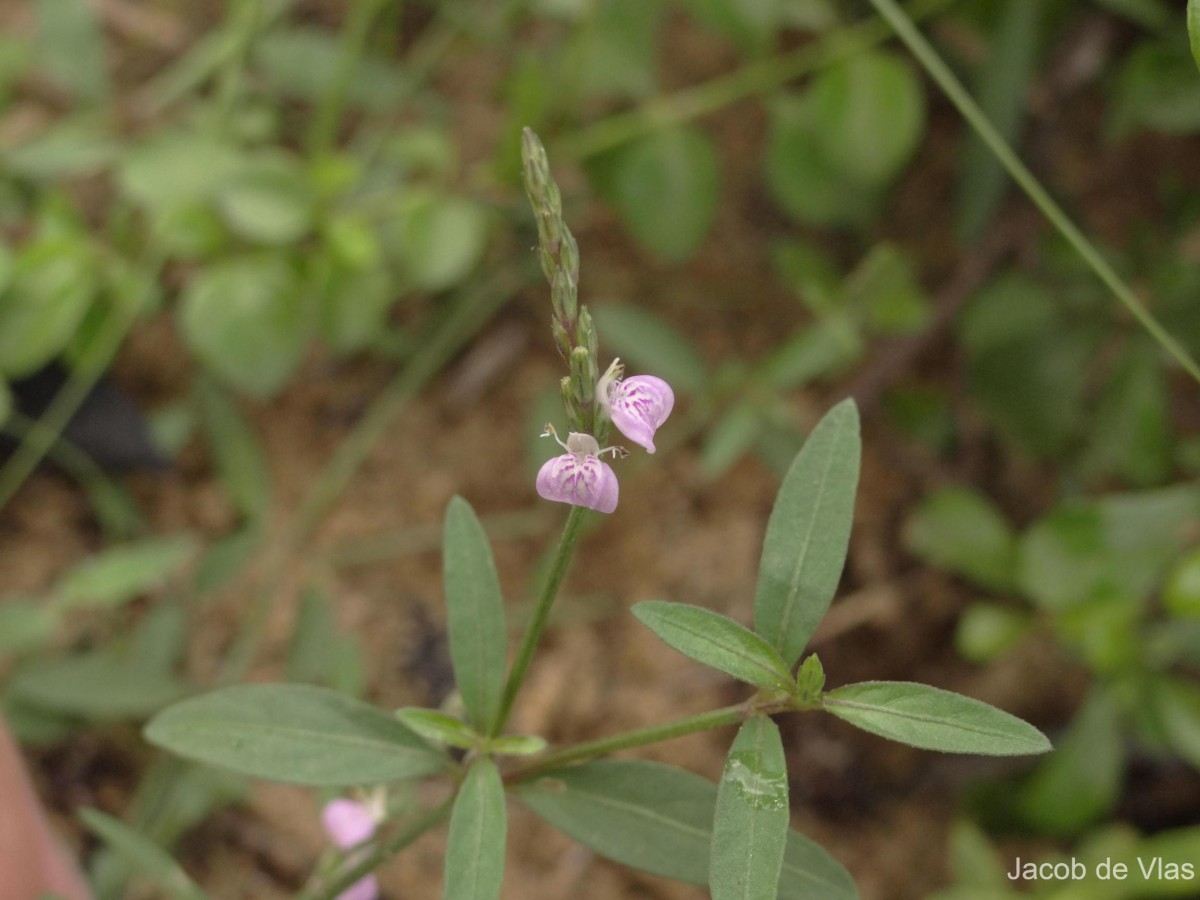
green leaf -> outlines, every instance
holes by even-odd
[[[899,57],[878,51],[867,51],[854,54],[824,70],[812,84],[813,114],[817,123],[816,135],[826,159],[832,161],[841,173],[859,183],[869,186],[881,185],[891,180],[909,159],[920,140],[925,118],[924,96],[920,84],[908,63]]]
[[[344,60],[336,35],[331,31],[313,26],[292,26],[278,25],[255,37],[251,54],[257,72],[262,76],[270,92],[315,103],[325,99],[334,83],[339,83]],[[346,103],[359,107],[382,110],[393,109],[412,85],[412,78],[389,60],[369,54],[358,54],[354,68],[344,82]]]
[[[1173,751],[1195,769],[1200,770],[1200,688],[1193,684],[1179,679],[1162,677],[1150,684],[1151,693],[1149,698],[1168,744]]]
[[[713,480],[722,475],[746,453],[751,449],[762,434],[766,426],[764,412],[749,398],[737,401],[722,413],[709,428],[704,440],[699,459],[700,470],[706,479]]]
[[[858,413],[853,400],[846,399],[829,411],[812,431],[781,485],[767,526],[755,595],[755,630],[779,650],[788,667],[796,661],[831,603],[844,567],[853,516],[861,450]]]
[[[9,687],[10,694],[19,701],[58,713],[81,717],[93,721],[136,719],[149,716],[186,694],[189,686],[174,678],[163,675],[148,676],[144,668],[123,659],[107,649],[81,655],[40,662],[22,669],[13,677]]]
[[[457,495],[449,503],[445,517],[443,562],[450,649],[456,680],[469,719],[479,732],[487,731],[499,710],[505,675],[507,636],[503,598],[490,546],[485,532],[469,503]]]
[[[898,248],[888,243],[881,243],[874,246],[846,280],[844,303],[872,332],[887,336],[910,334],[923,330],[929,322],[932,310],[929,298],[920,285],[913,262]]]
[[[262,521],[269,511],[271,498],[271,475],[259,441],[252,427],[230,397],[212,381],[202,377],[195,381],[195,395],[203,420],[208,446],[215,466],[227,493],[240,513],[249,520]]]
[[[633,608],[633,614],[667,644],[690,658],[758,687],[770,690],[789,691],[794,685],[788,666],[773,647],[763,638],[736,622],[715,612],[692,605],[659,601],[637,603]]]
[[[237,170],[218,188],[215,199],[220,213],[231,230],[247,240],[270,245],[284,245],[298,241],[308,233],[314,222],[315,200],[313,192],[297,162],[290,157],[280,154],[248,162]]]
[[[605,303],[599,305],[593,313],[597,330],[606,345],[611,346],[619,356],[640,371],[654,374],[669,382],[676,391],[687,394],[699,394],[706,390],[711,380],[711,368],[688,337],[652,313],[641,307]]]
[[[871,215],[877,200],[877,188],[857,184],[837,167],[836,160],[827,159],[819,134],[820,126],[811,92],[800,95],[783,95],[773,100],[769,106],[770,120],[766,151],[763,158],[764,178],[772,196],[787,213],[804,224],[821,225],[860,224]]]
[[[110,90],[102,31],[95,9],[85,0],[37,0],[39,62],[59,84],[66,88],[76,99],[93,102],[105,100]]]
[[[495,764],[485,757],[473,761],[456,798],[451,816],[445,862],[444,899],[449,900],[496,900],[500,895],[503,878],[507,825],[504,787]]]
[[[118,180],[123,193],[132,200],[153,213],[159,215],[209,201],[223,182],[236,171],[240,161],[237,150],[231,145],[202,134],[178,130],[169,130],[153,136],[131,149],[121,167]]]
[[[1187,11],[1187,27],[1192,54],[1198,68],[1200,68],[1200,0],[1188,0]]]
[[[692,884],[706,884],[708,880],[712,825],[717,799],[718,787],[698,775],[662,764],[642,761],[599,760],[563,769],[517,787],[517,796],[539,816],[580,843],[624,865]],[[853,900],[859,895],[847,871],[822,848],[796,831],[790,831],[777,896],[782,900],[818,897],[822,900]]]
[[[56,610],[34,600],[7,597],[0,600],[0,653],[21,654],[39,649],[48,642],[58,626],[60,618]]]
[[[1162,598],[1163,606],[1171,616],[1183,619],[1200,619],[1200,548],[1195,548],[1185,555],[1173,566],[1164,585]]]
[[[22,376],[30,373],[60,353],[72,338],[92,305],[96,289],[89,248],[78,238],[64,236],[47,238],[25,246],[16,259],[10,284],[0,295],[0,373],[13,376]]]
[[[148,837],[121,821],[94,808],[84,808],[79,811],[79,817],[88,829],[133,866],[139,874],[147,878],[165,894],[175,900],[206,900],[206,896],[168,852]]]
[[[724,0],[685,0],[685,6],[690,14],[707,27],[722,34],[736,44],[744,52],[752,54],[763,52],[769,48],[780,26],[784,5],[777,0],[741,0],[735,3]]]
[[[693,255],[708,234],[715,216],[718,198],[719,168],[717,154],[710,139],[700,130],[688,127],[678,127],[629,142],[597,159],[588,169],[598,190],[614,207],[637,241],[666,262],[682,262]]]
[[[463,749],[473,749],[480,744],[480,735],[464,722],[445,713],[433,709],[407,707],[397,710],[396,715],[407,727],[428,740],[446,744]]]
[[[301,785],[337,787],[416,778],[443,770],[448,760],[389,713],[336,692],[315,686],[280,684],[248,684],[228,687],[178,703],[156,716],[145,728],[147,740],[178,755],[258,778]]]
[[[731,747],[718,790],[713,828],[709,883],[713,900],[752,900],[775,897],[787,841],[789,820],[788,783],[784,750],[777,725],[766,716],[755,716],[743,724]]]
[[[540,753],[547,747],[547,741],[542,737],[535,735],[504,735],[489,739],[486,745],[488,750],[494,754],[524,756]]]
[[[955,634],[955,649],[965,660],[981,664],[990,662],[1011,648],[1029,632],[1032,617],[1023,609],[1019,611],[1003,607],[993,603],[978,602],[970,605],[962,613]]]
[[[181,314],[182,328],[186,342],[213,372],[238,389],[263,398],[280,390],[299,363],[312,327],[308,304],[297,289],[294,275],[284,260],[276,255],[226,260],[202,270],[184,289]]]
[[[1040,832],[1053,835],[1069,835],[1078,833],[1111,810],[1120,794],[1125,761],[1117,709],[1108,695],[1094,690],[1076,714],[1067,732],[1051,755],[1038,768],[1021,789],[1018,800],[1025,819]]]
[[[1000,16],[989,43],[989,51],[979,76],[976,93],[982,111],[1011,146],[1016,143],[1023,115],[1028,107],[1028,91],[1037,63],[1040,18],[1046,6],[1041,0],[1017,0],[999,6]],[[967,245],[977,241],[1000,203],[1008,183],[1006,174],[995,155],[973,131],[963,151],[958,187],[955,199],[955,232],[961,243]]]
[[[975,699],[922,684],[878,681],[848,685],[825,693],[822,706],[829,712],[868,732],[922,749],[990,755],[1024,755],[1046,752],[1052,749],[1048,740],[1040,731],[1017,717]]]
[[[1013,588],[1016,553],[1016,539],[1006,519],[989,499],[973,489],[961,487],[949,487],[938,490],[924,499],[906,521],[903,532],[904,547],[926,562],[964,576],[985,587],[1003,591]]]
[[[193,537],[183,535],[148,539],[110,548],[90,558],[66,575],[57,587],[57,605],[64,609],[101,606],[110,607],[124,604],[161,585],[196,553],[197,545]]]
[[[399,250],[403,264],[403,271],[417,289],[431,292],[444,290],[462,282],[479,263],[486,248],[489,232],[489,219],[483,207],[467,198],[427,193],[422,193],[408,197],[402,209],[399,233]]]

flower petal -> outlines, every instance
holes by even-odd
[[[638,375],[614,384],[609,400],[610,416],[613,422],[626,438],[642,446],[650,453],[656,452],[652,437],[673,410],[674,398],[672,389],[663,379],[648,375]]]
[[[343,797],[326,803],[321,816],[324,829],[334,844],[343,849],[355,846],[370,838],[375,834],[377,822],[365,805]]]
[[[337,900],[376,900],[379,896],[379,887],[375,875],[368,875],[339,894]]]
[[[594,455],[580,456],[571,452],[549,460],[541,467],[536,480],[537,493],[545,499],[584,507],[607,513],[614,512],[618,501],[618,485],[616,477],[610,466]]]

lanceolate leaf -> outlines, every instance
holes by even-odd
[[[1021,719],[978,700],[922,684],[902,682],[866,682],[850,685],[828,692],[822,700],[826,710],[866,731],[923,749],[990,755],[1022,755],[1042,753],[1052,749],[1051,744],[1041,732]]]
[[[764,716],[756,716],[743,724],[730,750],[718,792],[713,828],[709,883],[713,900],[752,900],[775,897],[787,841],[789,816],[787,771],[782,742],[775,722]]]
[[[789,690],[794,683],[787,666],[776,650],[761,637],[725,616],[696,606],[662,601],[650,601],[637,604],[632,613],[668,645],[697,661],[761,688]]]
[[[79,815],[86,827],[101,839],[118,854],[133,865],[139,873],[151,879],[163,893],[175,900],[206,900],[206,895],[188,876],[168,852],[148,837],[123,822],[96,809],[86,808],[79,811]]]
[[[477,730],[485,732],[498,710],[503,689],[507,645],[505,615],[499,582],[487,537],[470,504],[460,497],[454,497],[448,505],[444,530],[444,575],[450,648],[457,684],[470,720]]]
[[[345,786],[414,778],[440,771],[449,761],[391,714],[329,689],[299,684],[255,684],[228,687],[172,705],[149,722],[144,733],[149,741],[183,757],[223,767],[251,777],[310,786]]]
[[[705,884],[708,880],[712,825],[717,799],[717,786],[695,774],[662,764],[642,761],[604,760],[586,763],[551,773],[517,789],[518,796],[542,818],[576,840],[619,863],[691,884]],[[818,845],[797,832],[790,832],[779,884],[779,900],[855,900],[858,892],[845,869]]]
[[[755,630],[780,651],[786,665],[794,665],[826,611],[835,593],[845,561],[853,515],[861,449],[858,413],[853,400],[846,399],[829,411],[809,436],[784,479],[768,522],[755,596]]]
[[[495,765],[489,758],[479,758],[472,764],[456,799],[451,817],[445,863],[444,900],[496,900],[500,895],[503,877],[506,835],[506,812],[504,787]]]

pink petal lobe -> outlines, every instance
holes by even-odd
[[[593,509],[605,513],[612,513],[617,506],[619,489],[616,477],[611,468],[596,456],[569,453],[549,460],[541,467],[536,480],[536,488],[539,495],[545,499]]]
[[[648,375],[638,375],[617,383],[613,388],[610,400],[610,416],[613,422],[626,438],[642,446],[650,453],[655,453],[653,438],[656,431],[666,420],[673,408],[674,400],[673,391],[663,379]]]
[[[379,889],[377,880],[374,875],[368,875],[339,894],[337,900],[376,900],[379,896]]]
[[[331,841],[340,848],[345,849],[361,843],[375,835],[376,821],[363,804],[344,798],[338,798],[326,804],[322,812],[322,824]]]

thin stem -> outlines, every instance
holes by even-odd
[[[892,34],[885,22],[874,19],[864,23],[840,29],[785,55],[752,62],[735,71],[665,97],[655,98],[638,108],[608,117],[556,142],[552,148],[554,154],[583,159],[596,155],[628,141],[663,128],[688,122],[715,112],[737,101],[770,92],[796,79],[883,42]],[[910,6],[910,16],[918,20],[932,16],[948,8],[955,0],[918,0]]]
[[[374,21],[384,6],[383,0],[356,0],[352,4],[341,33],[335,70],[314,114],[308,137],[308,149],[310,158],[317,158],[328,152],[334,142],[348,89],[364,51]]]
[[[339,447],[304,497],[297,512],[290,519],[289,527],[265,565],[260,587],[250,605],[222,670],[220,681],[226,683],[239,680],[251,664],[266,624],[270,609],[288,565],[294,559],[322,518],[396,419],[418,393],[477,332],[483,328],[521,282],[518,273],[511,272],[475,285],[460,297],[448,314],[420,345],[405,367],[372,403],[364,416]]]
[[[426,811],[415,819],[409,826],[386,840],[380,842],[352,865],[345,868],[323,885],[302,891],[294,900],[333,900],[341,893],[370,873],[384,862],[410,845],[449,816],[452,808],[453,797]]]
[[[656,743],[700,732],[737,724],[755,715],[776,713],[797,709],[792,698],[756,698],[745,702],[659,724],[573,745],[553,751],[526,766],[513,770],[505,779],[511,782],[521,782],[566,765],[601,757],[620,751]]]
[[[50,449],[112,361],[134,323],[143,304],[140,300],[117,305],[97,331],[64,385],[57,393],[35,428],[31,428],[13,455],[0,470],[0,510],[10,501]],[[158,264],[148,267],[151,272],[158,272]],[[156,284],[148,290],[157,290]]]
[[[908,15],[892,0],[870,0],[877,11],[885,19],[1018,185],[1100,279],[1143,327],[1196,381],[1200,382],[1200,368],[1183,346],[1174,339],[1111,266],[1091,241],[1084,235],[1019,158],[932,46],[917,29]]]
[[[211,126],[213,133],[219,135],[224,133],[235,108],[244,81],[245,65],[251,45],[264,19],[265,10],[263,0],[240,0],[231,17],[231,41],[229,53],[217,77],[215,100]]]
[[[519,691],[548,620],[550,612],[572,557],[586,510],[579,506],[572,506],[564,527],[553,562],[532,617],[527,626],[505,686],[500,708],[487,736],[494,737],[502,733],[510,716],[515,698]]]

